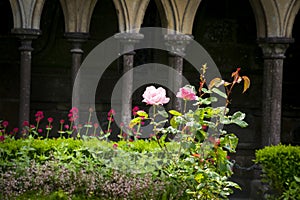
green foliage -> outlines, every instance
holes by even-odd
[[[283,199],[299,199],[300,186],[299,182],[300,172],[300,147],[298,146],[284,145],[280,144],[275,146],[268,146],[256,151],[256,155],[255,162],[261,165],[263,172],[262,177],[262,181],[268,184],[271,190],[266,192],[271,194],[271,198],[273,197]]]
[[[123,196],[129,199],[146,199],[151,196],[155,199],[159,199],[165,196],[169,199],[175,199],[182,195],[177,194],[181,190],[179,185],[175,186],[172,181],[165,177],[159,175],[161,168],[166,164],[168,160],[163,151],[158,145],[156,141],[147,141],[141,140],[133,142],[123,141],[118,142],[101,141],[95,138],[91,138],[87,140],[61,139],[45,139],[43,140],[30,138],[20,140],[10,139],[0,143],[1,160],[0,170],[1,174],[0,179],[0,190],[5,192],[0,197],[4,199],[16,197],[25,199],[30,195],[37,195],[36,199],[42,198],[46,195],[48,199],[64,199],[68,195],[75,199],[82,194],[93,196],[96,198],[103,197],[103,199],[123,199]],[[165,145],[173,149],[178,149],[178,143],[169,143]],[[121,195],[115,191],[117,186],[115,182],[119,182]],[[130,194],[126,193],[131,190]],[[107,189],[106,185],[110,185]]]
[[[99,199],[160,199],[164,200],[181,199],[228,199],[234,188],[240,189],[237,183],[228,180],[233,173],[232,169],[233,163],[229,160],[228,153],[234,153],[238,143],[238,139],[234,133],[228,133],[222,125],[233,124],[244,128],[248,125],[244,120],[246,115],[240,111],[230,114],[228,106],[232,87],[243,79],[248,81],[243,91],[249,87],[250,83],[246,77],[239,77],[239,69],[231,75],[234,79],[232,83],[225,82],[218,78],[212,80],[207,89],[203,88],[206,79],[201,74],[199,93],[198,97],[192,85],[181,88],[179,97],[184,100],[184,108],[183,112],[172,110],[168,112],[160,108],[158,104],[154,104],[152,116],[144,111],[137,111],[129,125],[131,129],[119,134],[120,142],[108,141],[108,134],[105,137],[89,136],[88,129],[93,127],[89,122],[86,127],[86,134],[81,137],[67,139],[61,136],[57,139],[53,139],[29,136],[19,140],[9,137],[0,143],[0,189],[3,193],[0,198],[8,198],[21,197],[34,193],[38,196],[45,196],[56,199],[74,199],[84,196]],[[143,120],[148,120],[153,127],[153,136],[146,140],[138,140]],[[210,104],[218,101],[218,98],[209,96],[216,93],[218,97],[225,98],[225,105],[220,107],[214,107]],[[186,102],[196,100],[194,110],[186,110]],[[109,131],[114,111],[110,110],[108,129]],[[226,93],[217,88],[224,83]],[[165,126],[171,114],[170,126]],[[202,69],[205,74],[206,65]],[[98,129],[94,125],[94,132]],[[43,117],[41,110],[39,114]],[[92,108],[89,112],[91,116]],[[295,185],[290,185],[293,189]]]

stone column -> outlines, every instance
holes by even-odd
[[[166,43],[170,50],[169,49],[170,54],[169,61],[170,66],[177,71],[179,77],[169,77],[170,86],[173,92],[177,92],[182,85],[183,58],[185,51],[186,46],[192,38],[193,40],[192,31],[195,16],[198,8],[202,0],[155,0],[162,19],[162,23],[163,27],[167,28],[167,35],[165,35]],[[180,110],[182,109],[182,105],[181,101],[176,98],[172,98],[172,101],[169,106],[173,109]],[[172,96],[170,92],[168,96]]]
[[[71,75],[71,85],[73,89],[72,94],[72,102],[71,100],[72,105],[71,106],[77,105],[77,108],[80,104],[80,92],[79,88],[81,83],[80,78],[77,73],[80,68],[84,51],[82,49],[82,44],[87,41],[88,37],[89,39],[89,34],[87,33],[67,32],[66,31],[65,36],[67,39],[71,44],[70,52],[72,56]],[[76,86],[75,83],[75,79],[76,81]]]
[[[71,43],[70,51],[72,56],[71,75],[72,86],[73,88],[72,101],[73,105],[79,105],[80,99],[79,89],[80,85],[80,79],[81,78],[77,77],[76,86],[74,85],[77,74],[82,62],[83,51],[82,48],[82,44],[88,40],[89,36],[89,30],[92,13],[93,13],[97,0],[60,0],[60,1],[64,15],[65,25],[65,36],[67,40]]]
[[[19,112],[19,123],[18,125],[20,130],[22,130],[23,122],[25,121],[29,121],[30,119],[30,102],[31,80],[31,52],[33,51],[32,44],[32,40],[37,38],[40,33],[40,31],[32,29],[13,29],[12,32],[14,34],[20,39],[21,44],[19,48],[20,54],[20,91]]]
[[[190,35],[178,34],[167,34],[166,36],[165,34],[166,45],[168,46],[169,52],[169,64],[172,68],[176,70],[177,74],[176,77],[169,77],[169,86],[173,92],[175,92],[179,91],[179,88],[183,87],[182,83],[183,63],[183,58],[185,55],[185,51],[186,47],[193,38],[194,37]],[[172,98],[172,101],[170,106],[172,109],[181,110],[182,108],[182,102],[180,99],[176,98]],[[168,96],[171,96],[170,92]]]
[[[121,121],[126,125],[128,125],[131,119],[132,113],[132,103],[131,96],[133,93],[133,76],[134,56],[135,52],[134,51],[134,45],[142,39],[143,39],[143,34],[137,33],[130,33],[122,32],[124,33],[119,33],[115,35],[115,38],[120,40],[123,46],[123,51],[128,53],[123,54],[123,74],[128,74],[123,78],[122,91],[122,98],[121,102],[122,106],[122,114]]]
[[[31,45],[33,39],[35,39],[41,34],[40,27],[40,21],[43,8],[45,0],[38,0],[40,1],[32,0],[10,0],[10,3],[12,10],[14,22],[14,27],[11,32],[17,36],[21,40],[20,53],[20,95],[19,118],[19,130],[22,131],[22,125],[24,121],[30,121],[30,99],[31,77],[31,53],[33,49]]]
[[[122,100],[122,114],[121,121],[126,125],[128,125],[131,119],[132,111],[132,102],[131,97],[133,85],[133,73],[129,71],[133,68],[134,58],[134,44],[140,40],[143,39],[143,35],[139,33],[141,25],[143,21],[145,12],[150,0],[113,0],[118,18],[119,29],[120,33],[115,34],[115,38],[120,40],[122,44],[124,52],[128,52],[123,55],[123,73],[127,74],[126,78],[123,77]]]
[[[72,56],[72,65],[71,69],[72,85],[74,84],[76,77],[78,71],[81,65],[82,61],[82,57],[84,52],[82,49],[82,44],[87,41],[88,37],[89,39],[89,34],[87,33],[80,33],[72,32],[68,32],[64,34],[66,35],[65,36],[70,43],[71,43],[71,47],[70,52]]]
[[[290,43],[294,41],[290,38],[266,38],[264,39],[259,39],[260,46],[263,50],[264,62],[263,88],[262,123],[262,146],[263,146],[280,144],[281,124],[282,95],[282,86],[283,64],[284,57],[285,52]]]

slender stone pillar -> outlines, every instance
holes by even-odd
[[[73,89],[72,99],[71,103],[74,105],[79,106],[80,102],[80,96],[79,92],[80,82],[80,78],[76,76],[82,62],[82,57],[84,52],[82,49],[82,44],[88,40],[89,36],[89,30],[92,14],[94,10],[97,0],[60,0],[64,16],[65,24],[65,37],[71,44],[70,52],[72,56],[71,77],[72,85]],[[76,77],[77,77],[76,85],[74,86]],[[87,109],[83,110],[86,111]]]
[[[282,86],[283,64],[284,57],[285,52],[289,45],[289,43],[293,42],[293,39],[289,38],[267,38],[263,39],[259,39],[260,45],[263,51],[264,57],[264,66],[263,99],[262,128],[262,146],[263,146],[280,144],[281,124],[282,95]]]
[[[88,37],[89,39],[89,34],[87,33],[68,32],[64,34],[67,39],[71,44],[70,52],[72,56],[71,75],[71,84],[73,89],[72,94],[72,106],[76,105],[78,107],[80,104],[80,90],[79,90],[81,82],[80,78],[77,73],[80,68],[84,51],[82,49],[82,44],[87,41]],[[75,82],[76,79],[76,84]]]
[[[72,32],[68,32],[64,34],[66,35],[65,36],[70,43],[71,43],[71,47],[70,51],[72,55],[72,64],[71,73],[72,81],[72,85],[74,84],[77,73],[81,65],[82,61],[82,57],[84,52],[82,49],[82,44],[87,41],[88,37],[89,39],[89,34],[87,33],[80,33]]]
[[[20,39],[21,44],[19,48],[20,54],[20,92],[19,113],[19,123],[18,125],[20,130],[22,130],[23,122],[25,121],[29,121],[30,119],[30,102],[31,80],[31,52],[33,51],[32,44],[32,40],[37,38],[40,34],[40,30],[30,29],[13,29],[12,32],[14,34]]]
[[[193,39],[192,32],[193,24],[196,13],[199,6],[202,0],[155,0],[159,11],[162,18],[162,23],[163,27],[167,28],[169,32],[165,36],[167,46],[171,49],[169,50],[170,54],[169,61],[170,66],[178,72],[177,77],[169,77],[169,82],[173,92],[177,92],[182,85],[183,58],[185,51],[186,45]],[[181,101],[176,98],[172,98],[172,101],[170,107],[173,109],[182,110],[182,105]],[[170,92],[168,96],[171,96]]]
[[[186,47],[193,38],[194,37],[190,35],[176,34],[167,34],[166,36],[165,34],[166,45],[168,46],[169,50],[169,64],[172,68],[176,70],[177,74],[176,77],[169,77],[169,87],[175,92],[179,91],[179,90],[183,85],[182,86],[183,66],[183,58],[185,55],[185,51]],[[172,98],[172,101],[170,106],[172,109],[181,110],[182,108],[182,101],[177,98]],[[168,96],[171,96],[170,92]]]
[[[123,73],[127,73],[126,78],[123,77],[122,100],[122,116],[121,121],[126,125],[128,125],[131,119],[132,111],[132,101],[131,97],[133,85],[133,75],[132,71],[129,71],[133,68],[134,58],[134,44],[140,40],[143,39],[143,35],[139,33],[141,25],[143,21],[145,12],[150,0],[113,0],[116,10],[118,17],[119,30],[120,32],[115,35],[115,38],[120,40],[123,45],[124,52],[128,52],[123,55]]]
[[[19,47],[20,53],[20,95],[19,118],[19,127],[20,133],[22,130],[22,125],[24,121],[30,121],[30,103],[31,69],[31,53],[33,49],[31,45],[33,39],[35,39],[41,34],[40,27],[40,21],[43,8],[45,0],[38,0],[40,1],[32,0],[9,0],[12,10],[14,22],[14,27],[11,32],[19,38],[21,42],[21,46]]]
[[[123,45],[123,51],[128,53],[123,54],[123,74],[127,73],[125,77],[123,77],[122,92],[122,116],[121,121],[126,125],[128,125],[131,119],[132,113],[132,103],[131,96],[133,92],[133,76],[134,56],[135,52],[134,51],[134,45],[142,39],[143,39],[143,34],[137,33],[130,33],[122,32],[124,33],[119,33],[115,35],[115,38],[120,40]]]

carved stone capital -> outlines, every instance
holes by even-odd
[[[11,30],[12,34],[16,35],[20,40],[21,42],[21,46],[19,48],[20,51],[33,51],[33,49],[31,45],[32,44],[32,40],[37,39],[37,38],[41,33],[41,31],[36,29],[26,29],[20,28],[18,29],[13,29]]]
[[[144,38],[144,35],[139,33],[133,33],[124,32],[120,33],[116,33],[114,37],[119,40],[123,45],[123,51],[127,53],[125,54],[134,54],[134,45]]]
[[[191,40],[193,40],[193,36],[192,35],[176,34],[166,34],[164,38],[166,41],[166,45],[171,55],[184,57],[185,55],[186,46],[190,43]]]
[[[291,38],[260,38],[259,40],[258,38],[259,45],[262,49],[264,55],[264,59],[284,59],[285,57],[285,55],[284,55],[290,43],[294,42],[295,41]]]
[[[37,38],[38,35],[41,35],[42,31],[41,33],[41,30],[37,29],[33,29],[19,28],[15,28],[11,30],[11,32],[19,37],[32,37],[30,36],[35,37],[32,39]]]
[[[83,52],[82,47],[81,49],[83,43],[87,41],[90,36],[88,33],[71,32],[68,32],[63,35],[67,38],[67,40],[72,43],[72,47],[70,51],[72,53],[78,53],[83,54]]]

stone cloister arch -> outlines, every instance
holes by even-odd
[[[30,88],[31,66],[31,51],[33,51],[31,44],[32,40],[37,38],[41,33],[40,26],[40,21],[43,8],[45,1],[29,0],[24,1],[18,0],[9,0],[13,11],[14,23],[14,28],[12,32],[18,35],[22,40],[23,49],[21,53],[25,57],[21,57],[21,70],[20,97],[19,128],[23,121],[29,121],[30,105]],[[87,40],[89,36],[89,27],[92,14],[98,0],[78,0],[74,1],[66,0],[59,0],[63,11],[65,24],[65,36],[72,44],[71,52],[72,56],[72,77],[73,83],[81,63],[83,51],[81,47],[83,42]],[[114,0],[115,7],[117,11],[120,33],[115,36],[123,41],[129,38],[136,40],[142,39],[142,35],[138,33],[140,27],[143,20],[144,16],[149,0],[144,1],[128,0]],[[155,2],[162,7],[160,10],[166,18],[165,22],[167,28],[187,34],[191,34],[192,22],[200,0],[195,1],[185,0],[176,0],[168,1],[164,0]],[[129,66],[125,66],[123,70],[127,71],[132,67],[133,55],[124,55],[124,63],[129,63]],[[128,121],[131,107],[127,105],[127,111],[123,111]],[[132,44],[128,45],[123,48],[133,48]],[[182,66],[178,60],[176,67]],[[174,38],[170,35],[172,42],[174,42]],[[124,90],[130,90],[130,88],[124,88]],[[130,32],[136,29],[135,33]],[[187,21],[190,23],[185,23]]]
[[[254,155],[254,150],[258,148],[260,144],[258,139],[260,135],[261,107],[261,94],[260,94],[262,70],[260,69],[261,59],[257,59],[261,53],[256,41],[256,28],[255,19],[252,8],[249,2],[234,0],[202,0],[195,17],[195,22],[193,30],[194,39],[204,47],[214,60],[224,80],[231,80],[231,73],[239,67],[241,68],[241,74],[248,74],[251,81],[251,85],[248,91],[242,95],[242,89],[241,85],[236,87],[232,95],[230,106],[231,113],[241,109],[246,115],[246,120],[249,125],[247,128],[243,129],[233,126],[225,126],[227,131],[237,134],[239,141],[237,153],[231,155],[231,159],[236,160],[236,163],[241,166],[251,166]],[[236,168],[232,179],[238,183],[244,188],[250,188],[251,181],[248,179],[256,178],[253,171],[246,171]],[[249,199],[251,190],[244,190],[242,191],[236,191],[231,199]],[[194,75],[194,79],[197,81],[198,77]]]
[[[299,80],[300,66],[299,68],[300,61],[299,63],[300,49],[300,12],[298,12],[297,16],[296,14],[294,25],[293,24],[292,37],[294,38],[295,42],[290,45],[286,52],[286,57],[284,61],[283,70],[283,78],[282,101],[282,123],[281,142],[285,144],[290,144],[299,145],[300,141],[300,135],[299,131],[300,123],[299,117],[300,101],[296,97],[295,93],[299,91],[300,84]]]
[[[17,48],[10,49],[5,47],[13,46],[17,47],[19,46],[19,42],[15,37],[11,35],[11,30],[13,27],[13,14],[11,8],[9,0],[5,1],[0,1],[0,26],[1,24],[0,33],[0,40],[3,41],[0,50],[0,58],[1,62],[0,67],[1,70],[0,77],[1,80],[5,80],[7,76],[9,76],[9,80],[2,82],[0,89],[0,95],[1,93],[0,102],[0,110],[3,120],[4,118],[10,121],[15,121],[15,116],[13,116],[9,113],[18,113],[19,99],[19,75],[12,76],[8,75],[10,74],[14,73],[19,70],[19,61],[14,57],[19,57],[19,52]],[[11,90],[12,87],[17,89],[17,93]]]
[[[263,87],[263,104],[262,108],[263,112],[262,117],[262,146],[280,143],[281,124],[282,94],[282,85],[283,63],[284,55],[289,43],[293,43],[292,32],[292,28],[296,14],[297,14],[300,6],[300,0],[250,0],[255,15],[257,28],[257,35],[258,41],[263,51],[264,59],[264,73],[263,78],[264,82]]]
[[[300,5],[300,0],[250,0],[256,20],[257,30],[257,37],[264,54],[264,77],[263,104],[262,145],[275,144],[280,142],[281,118],[281,107],[282,69],[284,54],[289,43],[293,42],[292,34],[292,29],[295,17],[298,12]],[[40,25],[41,14],[44,8],[45,0],[9,0],[12,9],[14,21],[14,27],[12,31],[15,34],[21,39],[21,45],[20,49],[21,53],[21,81],[19,122],[29,119],[30,105],[30,80],[31,50],[32,52],[31,42],[41,34]],[[60,0],[64,15],[65,23],[65,37],[71,42],[72,46],[71,50],[72,58],[73,79],[80,65],[83,52],[81,44],[89,38],[89,27],[91,19],[96,3],[102,3],[95,0]],[[187,45],[192,36],[192,31],[195,15],[202,0],[155,0],[161,16],[163,27],[186,34],[179,38],[173,31],[166,36],[166,43],[178,50],[178,43]],[[145,12],[150,0],[141,1],[139,0],[113,0],[117,12],[120,32],[114,36],[122,40],[131,39],[135,42],[143,38],[138,32],[143,20]],[[170,66],[174,67],[177,71],[182,72],[182,58],[184,52],[170,52]],[[123,60],[133,61],[133,54],[123,56]],[[129,64],[125,70],[132,68],[132,62],[124,62]],[[133,48],[134,43],[126,46],[123,48]],[[130,116],[128,106],[125,116]],[[132,28],[137,30],[131,33]]]
[[[107,2],[111,3],[110,9],[114,7],[116,12],[110,15],[115,15],[113,25],[117,27],[112,31],[116,38],[125,42],[123,48],[133,49],[136,41],[137,42],[144,37],[138,31],[143,22],[147,8],[149,4],[155,2],[162,20],[162,27],[172,30],[165,38],[165,42],[172,47],[173,51],[169,51],[169,65],[175,69],[180,73],[183,69],[183,61],[184,49],[179,50],[177,45],[182,45],[187,46],[189,42],[193,37],[198,37],[194,33],[195,26],[199,29],[203,29],[202,24],[195,24],[195,17],[198,12],[202,12],[201,7],[204,4],[205,0],[94,0],[56,0],[56,6],[61,6],[62,12],[64,18],[65,30],[57,31],[57,35],[59,34],[71,43],[71,48],[67,48],[64,44],[57,44],[53,45],[54,51],[57,46],[61,45],[61,49],[65,50],[67,55],[71,50],[71,55],[70,64],[63,63],[58,66],[65,65],[73,66],[73,79],[84,55],[88,51],[83,48],[83,44],[87,43],[91,46],[98,42],[102,39],[91,37],[98,31],[107,31],[107,27],[101,27],[96,23],[92,23],[94,14],[99,11],[95,10],[96,6],[107,7]],[[249,0],[256,20],[257,38],[259,45],[262,49],[264,62],[264,74],[259,81],[264,80],[263,99],[255,99],[255,101],[263,101],[262,111],[263,109],[261,136],[262,134],[262,145],[277,144],[280,140],[281,125],[282,95],[281,91],[282,85],[283,61],[286,54],[286,50],[293,39],[292,31],[296,14],[299,13],[300,0]],[[45,9],[49,9],[45,3],[53,0],[5,0],[11,6],[14,19],[14,25],[12,33],[20,38],[21,44],[20,50],[21,56],[20,61],[14,61],[14,65],[20,65],[21,69],[20,96],[19,122],[21,123],[25,120],[29,120],[30,106],[30,101],[31,55],[33,49],[30,42],[42,39],[38,36],[43,33],[40,27],[40,22],[42,13]],[[133,51],[123,55],[124,73],[132,68],[134,64],[134,53]],[[126,107],[123,111],[124,117],[128,120],[131,113],[130,105],[126,105]],[[183,35],[176,35],[175,30],[185,34]],[[126,96],[132,92],[124,93],[124,98],[130,98]],[[131,87],[126,87],[123,91],[129,91]],[[215,10],[209,8],[209,12],[215,13]],[[92,26],[98,26],[91,33]],[[130,85],[130,78],[125,85]],[[18,103],[17,96],[13,101]],[[16,46],[11,41],[10,46]],[[236,2],[240,0],[227,0]],[[62,15],[60,15],[60,21],[62,21]],[[100,20],[112,20],[102,18]],[[254,60],[256,55],[250,58]],[[2,41],[2,39],[1,44],[8,44]],[[256,116],[261,117],[259,112]],[[15,59],[18,56],[12,55]],[[2,111],[0,106],[0,115]],[[14,87],[16,83],[15,84],[9,87]],[[252,151],[249,147],[247,150]],[[224,6],[224,10],[228,9]],[[88,40],[92,38],[92,42]],[[244,157],[240,159],[248,159]]]

